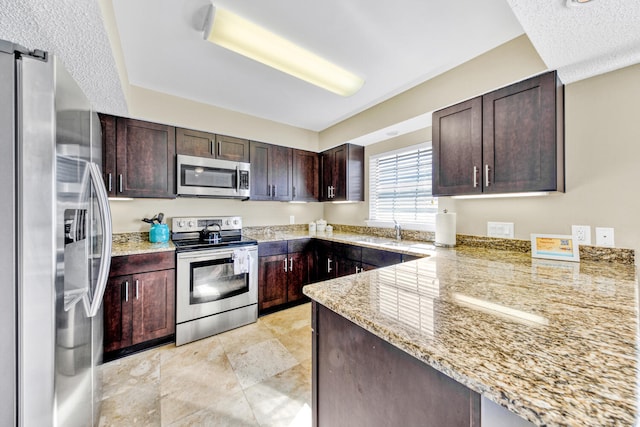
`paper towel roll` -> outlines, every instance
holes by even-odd
[[[453,247],[456,243],[456,213],[448,213],[446,210],[442,213],[436,213],[436,222],[435,245],[445,247]]]

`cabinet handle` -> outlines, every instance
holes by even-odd
[[[360,271],[358,270],[360,270],[358,266],[355,266],[355,272],[357,275]]]
[[[212,140],[210,140],[210,153],[213,157],[214,153],[214,141]]]
[[[111,192],[112,190],[112,173],[108,173],[108,191]]]
[[[284,272],[286,273],[288,271],[287,268],[287,260],[285,257],[284,262]]]
[[[277,187],[276,185],[273,185],[273,196],[275,199],[276,195]]]
[[[137,301],[139,298],[139,280],[136,279],[135,284],[135,295]]]
[[[329,257],[327,260],[327,271],[328,273],[332,271],[331,264],[332,261]]]
[[[217,156],[220,157],[221,155],[221,143],[222,145],[221,141],[218,141],[217,146]]]
[[[293,270],[293,257],[290,257],[289,262],[289,271],[292,272]]]
[[[122,193],[123,193],[123,174],[119,174],[119,192]]]
[[[491,186],[490,185],[490,166],[487,164],[485,164],[485,187]]]
[[[267,196],[270,197],[271,197],[271,185],[267,185]]]
[[[292,186],[292,199],[295,199],[296,195],[296,187],[294,186]]]
[[[125,302],[128,302],[129,298],[129,282],[127,281],[125,281]]]
[[[478,186],[478,168],[477,166],[473,166],[473,188],[477,188]]]

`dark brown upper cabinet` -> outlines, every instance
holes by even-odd
[[[293,170],[292,177],[293,181],[292,196],[292,201],[318,202],[319,198],[319,157],[318,153],[304,150],[293,149],[292,156],[292,166]]]
[[[286,147],[254,141],[250,141],[250,152],[251,174],[250,178],[251,192],[250,200],[292,201],[292,149]]]
[[[103,171],[105,183],[109,196],[163,198],[172,198],[176,197],[174,180],[175,166],[175,127],[131,119],[100,114],[102,129]]]
[[[321,153],[321,192],[320,190],[321,201],[364,201],[364,147],[351,144],[343,144],[343,145],[327,150]]]
[[[564,126],[563,88],[555,71],[533,77],[439,111],[433,113],[433,177],[433,194],[437,196],[542,191],[564,191]]]
[[[432,116],[432,141],[433,153],[432,176],[433,181],[432,186],[434,195],[468,194],[477,194],[482,193],[481,177],[482,159],[482,97],[478,97],[435,112]]]
[[[176,128],[176,152],[179,154],[235,161],[249,162],[249,140],[238,138],[222,135],[216,135],[212,133],[180,128]]]

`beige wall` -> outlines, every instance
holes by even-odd
[[[592,226],[592,243],[595,244],[595,227],[614,227],[616,246],[640,250],[640,228],[637,224],[637,213],[640,209],[640,193],[637,189],[640,178],[640,103],[640,64],[565,86],[565,148],[566,192],[543,197],[498,199],[458,200],[440,197],[439,204],[457,213],[457,231],[464,234],[486,235],[487,221],[506,221],[515,223],[515,238],[528,239],[531,233],[548,233],[571,234],[571,224]],[[393,101],[396,109],[418,113],[409,97],[413,95],[424,98],[424,110],[437,109],[494,88],[487,86],[487,74],[494,74],[491,80],[509,82],[542,71],[535,60],[536,54],[528,49],[513,51],[508,44],[524,42],[521,37],[488,54],[493,60],[480,57],[437,78],[439,87],[425,87],[434,81],[428,82],[415,93],[411,90],[403,94],[408,106]],[[336,135],[349,136],[369,120],[372,126],[380,123],[379,111],[375,107],[321,134],[321,146],[333,144]],[[326,205],[325,216],[328,221],[359,225],[368,217],[368,206],[366,202],[353,205]],[[366,155],[410,145],[403,138],[400,137],[367,147]],[[424,130],[424,138],[430,141],[430,128]],[[456,98],[444,96],[450,90]],[[442,105],[434,105],[433,99],[437,99]]]
[[[132,201],[110,201],[113,227],[115,233],[149,231],[149,225],[140,221],[145,217],[151,217],[159,212],[163,212],[168,219],[167,221],[170,225],[170,218],[182,216],[215,216],[238,215],[243,217],[243,226],[282,225],[289,224],[290,216],[294,215],[296,224],[306,224],[323,216],[323,203],[296,204],[280,202],[257,202],[233,200],[215,199],[179,198],[174,200],[160,199],[136,199]]]

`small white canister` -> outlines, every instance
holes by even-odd
[[[319,232],[324,232],[327,224],[327,221],[323,219],[321,219],[316,221],[316,230]]]
[[[330,225],[326,225],[325,230],[325,231],[327,234],[331,234],[333,231],[333,227]]]
[[[316,231],[316,223],[312,221],[312,222],[309,223],[309,233],[315,233]]]

